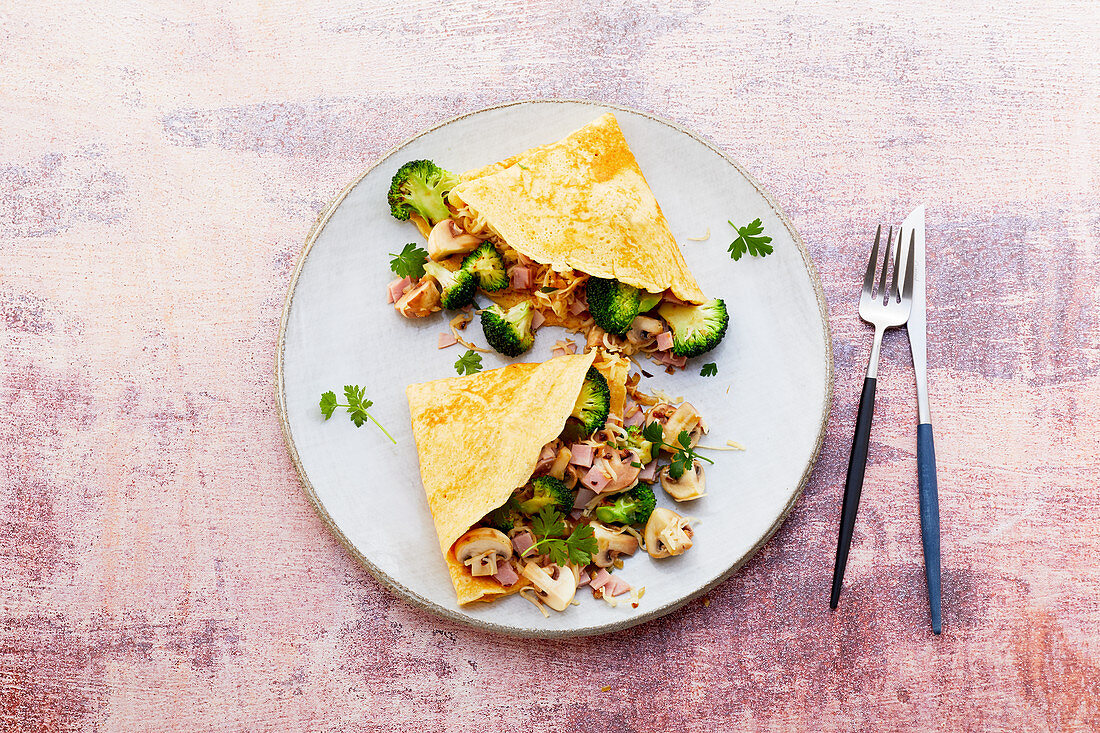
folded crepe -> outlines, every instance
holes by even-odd
[[[462,182],[453,189],[448,198],[480,232],[493,234],[520,253],[557,271],[572,269],[601,278],[612,278],[655,294],[669,289],[679,300],[699,304],[706,299],[689,270],[665,218],[629,147],[613,114],[607,113],[556,143],[536,147],[498,163],[462,174]]]
[[[524,486],[533,475],[542,447],[559,436],[577,400],[587,372],[598,354],[592,353],[562,356],[543,363],[521,363],[470,375],[409,385],[406,389],[422,479],[438,538],[460,605],[479,600],[492,600],[518,591],[527,584],[523,578],[508,589],[489,577],[476,577],[454,556],[454,543],[489,512],[504,505],[515,489]],[[602,356],[596,366],[610,381],[625,382],[624,358]]]

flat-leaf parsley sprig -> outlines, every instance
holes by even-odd
[[[482,371],[482,355],[469,349],[454,363],[454,368],[459,375],[472,374]]]
[[[644,427],[643,437],[653,443],[655,451],[663,445],[672,451],[671,461],[668,469],[670,477],[675,480],[679,480],[687,469],[691,468],[696,460],[701,460],[713,464],[713,460],[697,453],[691,445],[691,437],[689,431],[683,430],[679,433],[675,444],[665,443],[663,434],[664,428],[659,422],[654,422]]]
[[[772,237],[763,234],[762,220],[759,217],[746,226],[740,228],[731,221],[727,222],[738,232],[738,237],[730,244],[728,249],[734,261],[738,261],[746,251],[752,256],[763,257],[773,252],[773,248],[770,244]]]
[[[541,538],[523,553],[524,557],[535,554],[547,554],[556,565],[563,566],[570,562],[583,567],[591,563],[592,556],[598,552],[598,543],[594,536],[594,531],[590,525],[584,524],[579,525],[565,538],[566,529],[563,515],[550,507],[544,507],[532,520],[532,531],[535,536]],[[534,552],[540,547],[544,548],[544,553]]]
[[[388,253],[394,258],[390,264],[392,271],[400,277],[407,277],[411,280],[415,281],[423,277],[425,271],[423,265],[428,259],[428,252],[412,243],[407,243],[400,253]]]
[[[716,363],[712,362],[711,363],[707,363],[702,366],[700,373],[701,377],[708,377],[716,375],[718,372],[718,368]]]
[[[330,391],[323,393],[320,400],[320,408],[327,422],[337,408],[346,408],[350,419],[357,427],[361,427],[366,420],[371,420],[394,444],[398,443],[388,431],[367,411],[374,403],[365,397],[365,388],[355,385],[346,385],[343,391],[348,404],[340,404],[334,392]]]

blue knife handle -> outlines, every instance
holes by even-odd
[[[933,634],[941,634],[941,579],[940,556],[940,529],[936,465],[932,426],[929,422],[918,424],[917,445],[919,498],[921,529],[924,558]]]

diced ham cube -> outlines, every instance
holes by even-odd
[[[511,288],[517,290],[525,290],[531,288],[531,271],[528,267],[520,266],[515,266],[509,272]]]
[[[567,355],[563,349],[555,347],[552,351],[552,357],[558,357]]]
[[[611,581],[613,576],[604,568],[600,568],[597,573],[592,576],[590,581],[590,585],[593,590],[598,590],[606,585]]]
[[[412,281],[407,277],[391,281],[387,286],[388,296],[388,303],[396,303],[412,285]]]
[[[656,478],[657,462],[652,460],[648,465],[646,465],[639,475],[639,480],[651,483],[655,482]]]
[[[570,463],[577,466],[584,467],[591,467],[594,459],[594,447],[590,445],[582,443],[576,443],[571,446],[571,456]]]
[[[579,509],[574,509],[568,515],[570,520],[575,522],[580,520],[583,516],[583,510]]]
[[[610,575],[609,580],[602,586],[603,592],[605,596],[615,597],[631,591],[632,587],[629,583],[614,575]]]
[[[673,339],[671,331],[664,331],[657,335],[657,341],[656,341],[658,348],[663,351],[669,351],[673,346]]]
[[[524,531],[512,537],[512,545],[517,555],[522,556],[534,543],[533,535],[529,532]]]
[[[600,466],[593,466],[581,479],[581,483],[595,492],[600,493],[612,482],[613,478],[607,477]]]
[[[498,560],[497,573],[492,577],[503,586],[508,587],[512,586],[518,581],[519,577],[511,563],[505,560]]]
[[[678,356],[665,351],[659,351],[650,355],[658,363],[680,368],[686,365],[687,358],[683,356]]]
[[[576,298],[569,306],[568,310],[571,315],[578,315],[589,309],[586,303]]]
[[[531,325],[532,329],[537,329],[542,326],[545,322],[545,317],[539,310],[535,310],[532,317],[532,323]]]
[[[596,496],[596,492],[590,489],[581,487],[578,491],[574,504],[574,509],[578,510],[582,509]]]
[[[642,426],[645,420],[643,412],[639,410],[629,417],[624,420],[624,425],[628,427],[633,426]]]
[[[453,333],[440,333],[438,336],[438,342],[437,349],[443,349],[449,347],[458,343]]]

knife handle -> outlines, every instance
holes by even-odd
[[[941,600],[940,531],[937,478],[932,426],[928,423],[918,424],[917,445],[920,518],[923,550],[933,633],[941,634]]]
[[[851,542],[864,478],[870,434],[873,416],[876,386],[876,377],[866,377],[859,404],[856,426],[848,469],[842,507],[842,514],[831,591],[830,606],[833,610],[837,607]]]

